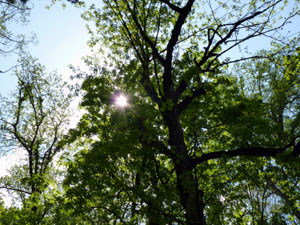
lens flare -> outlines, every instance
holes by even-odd
[[[121,94],[117,96],[115,102],[115,103],[118,107],[122,107],[122,108],[127,106],[128,105],[127,98],[123,95]]]

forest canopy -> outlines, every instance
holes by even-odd
[[[14,103],[2,98],[1,107],[1,142],[22,148],[26,154],[26,163],[12,169],[9,176],[1,178],[1,188],[17,193],[16,204],[0,208],[2,224],[114,224],[178,225],[235,224],[300,224],[300,55],[299,34],[289,35],[286,25],[299,18],[298,1],[237,1],[151,0],[104,0],[100,3],[90,5],[82,16],[89,24],[90,46],[96,54],[84,57],[90,71],[83,71],[73,65],[74,79],[78,81],[78,85],[72,87],[70,96],[60,91],[64,85],[58,78],[52,83],[48,81],[41,65],[33,59],[23,59],[22,73],[15,71],[19,81]],[[65,131],[70,116],[68,107],[73,96],[81,96],[80,107],[85,110],[76,128]],[[116,104],[122,96],[122,104]]]

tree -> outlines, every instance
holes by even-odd
[[[241,74],[248,74],[249,77],[242,75],[247,80],[242,82],[248,85],[242,85],[248,87],[246,92],[256,96],[265,101],[266,109],[269,116],[273,122],[272,131],[276,131],[276,139],[271,140],[270,144],[276,141],[278,145],[284,145],[286,139],[291,140],[294,148],[290,153],[295,156],[298,148],[296,140],[299,138],[299,127],[295,124],[299,124],[299,70],[299,40],[295,38],[289,45],[285,46],[279,56],[268,58],[270,59],[256,60],[253,62],[244,63],[238,70]],[[298,161],[286,163],[290,160],[289,153],[285,156],[278,157],[275,162],[270,163],[267,168],[266,174],[261,176],[268,188],[268,192],[271,192],[273,196],[277,194],[277,200],[280,199],[283,203],[280,208],[277,204],[278,213],[282,216],[282,212],[290,212],[299,222],[299,209],[298,205],[299,191],[297,187],[299,183],[299,174],[294,170],[300,167]],[[283,224],[285,221],[281,221],[277,224]]]
[[[228,53],[250,39],[265,36],[279,39],[273,35],[298,13],[297,8],[281,18],[277,13],[287,4],[283,1],[251,1],[247,4],[234,1],[226,4],[209,1],[170,1],[166,0],[150,1],[126,0],[122,1],[104,1],[104,7],[99,11],[94,4],[86,13],[85,18],[95,22],[96,29],[90,41],[90,45],[105,44],[111,57],[104,64],[110,64],[115,70],[103,69],[100,63],[90,63],[95,73],[84,81],[82,88],[86,93],[82,105],[88,110],[75,132],[71,134],[80,139],[78,146],[84,149],[75,156],[76,160],[70,164],[67,193],[79,211],[90,209],[89,214],[95,217],[96,224],[100,221],[113,224],[140,223],[146,220],[150,224],[227,224],[232,221],[241,224],[253,221],[258,224],[270,222],[261,213],[259,219],[249,220],[249,215],[255,218],[257,214],[256,209],[262,211],[252,197],[253,213],[247,211],[248,196],[244,192],[238,193],[236,188],[248,183],[250,188],[260,171],[265,172],[265,168],[272,168],[273,160],[284,156],[299,163],[299,92],[293,94],[295,98],[283,94],[286,89],[282,88],[272,79],[266,81],[271,90],[273,97],[269,98],[270,93],[245,93],[244,86],[249,85],[235,76],[226,75],[226,66],[249,59],[267,58],[271,56],[262,53],[243,57],[229,58]],[[120,111],[111,108],[111,93],[125,92],[130,97],[131,107]],[[285,81],[288,89],[296,90],[298,83]],[[282,107],[283,101],[291,102],[279,112],[276,107]],[[298,66],[290,71],[298,78]],[[284,65],[289,70],[290,59],[286,58]],[[248,175],[243,171],[243,167],[252,171]],[[278,114],[288,116],[283,121]],[[293,117],[286,112],[293,109]],[[89,166],[98,165],[95,170]],[[257,192],[266,190],[260,187]],[[276,64],[269,63],[275,69]],[[271,184],[264,184],[268,189]]]
[[[28,16],[30,12],[30,7],[25,2],[27,1],[19,0],[15,1],[15,0],[4,0],[0,2],[0,56],[5,56],[11,53],[16,53],[21,50],[26,42],[24,35],[21,34],[17,35],[12,32],[9,27],[13,23],[26,24]],[[9,68],[11,69],[6,69],[2,71],[0,69],[0,73],[4,73],[8,71],[13,68]]]
[[[164,222],[181,221],[182,215],[180,204],[173,202],[176,183],[168,158],[160,154],[160,149],[155,150],[155,136],[165,136],[165,130],[160,130],[161,121],[152,106],[140,99],[132,96],[131,100],[132,110],[124,112],[110,109],[111,93],[117,92],[110,80],[111,71],[103,70],[100,77],[91,77],[84,82],[83,86],[84,90],[95,89],[85,96],[82,104],[95,113],[84,115],[79,125],[80,130],[71,132],[69,137],[77,139],[72,148],[82,150],[76,154],[74,163],[69,162],[69,173],[65,182],[66,197],[69,201],[69,207],[74,210],[76,215],[84,217],[89,222],[97,224],[112,224],[117,221],[124,223],[136,224],[147,218],[151,224],[163,224]],[[151,128],[151,139],[143,132]],[[156,124],[157,128],[145,125],[151,121]]]
[[[12,168],[9,176],[2,177],[0,188],[17,194],[16,206],[21,205],[23,211],[23,217],[29,216],[30,220],[25,218],[27,222],[32,221],[34,224],[43,219],[50,209],[49,204],[55,197],[55,193],[58,193],[58,181],[53,182],[57,168],[53,167],[55,157],[63,148],[63,136],[66,131],[69,119],[71,96],[66,87],[66,83],[62,82],[59,76],[54,73],[49,75],[45,74],[45,68],[37,62],[37,60],[27,55],[20,60],[21,67],[15,70],[15,74],[18,80],[17,90],[9,98],[1,96],[0,126],[1,154],[12,154],[17,151],[22,153],[24,161],[16,162],[16,166]]]

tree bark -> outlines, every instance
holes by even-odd
[[[177,178],[177,186],[182,206],[185,209],[187,225],[205,225],[204,207],[203,196],[202,192],[198,190],[197,183],[193,174],[193,165],[187,151],[186,144],[185,146],[183,131],[179,119],[179,114],[176,109],[176,105],[173,110],[165,112],[164,118],[167,124],[169,131],[169,143],[171,146],[172,155],[172,159],[174,164]]]

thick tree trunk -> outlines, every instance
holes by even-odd
[[[179,119],[179,115],[176,110],[169,111],[164,115],[169,131],[169,142],[172,148],[173,156],[173,161],[175,168],[177,179],[177,186],[181,202],[182,205],[186,212],[186,219],[187,225],[206,225],[205,219],[204,212],[203,194],[200,195],[198,190],[197,183],[193,175],[193,169],[191,161],[188,155],[187,149],[184,141],[184,137],[182,129],[180,123]]]
[[[181,203],[183,206],[186,212],[186,217],[187,225],[204,225],[206,224],[205,220],[204,211],[204,204],[202,200],[203,196],[199,194],[198,187],[197,189],[196,183],[191,171],[185,168],[184,162],[182,162],[178,165],[176,165],[177,184],[181,201]]]

